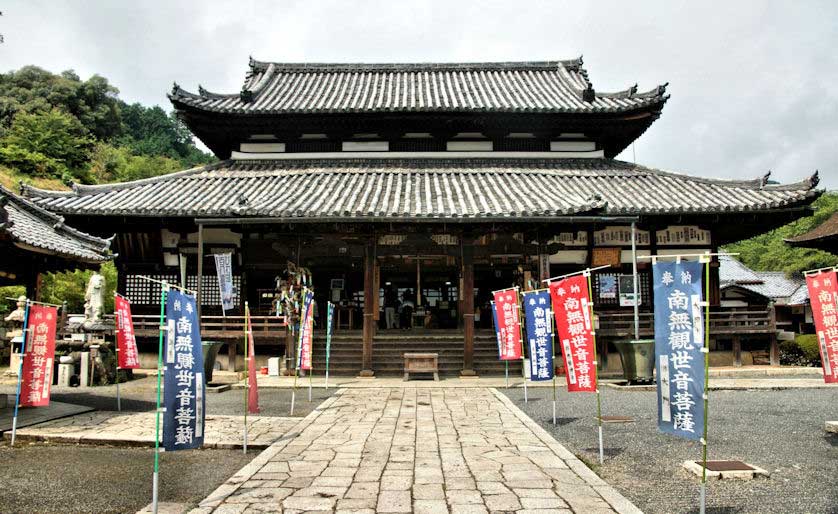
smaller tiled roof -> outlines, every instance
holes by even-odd
[[[747,290],[783,305],[800,305],[808,301],[808,290],[803,277],[788,277],[785,272],[765,271],[756,271],[752,270],[731,256],[719,256],[720,266],[719,270],[720,286],[722,290],[732,287],[737,287]]]
[[[88,263],[98,263],[113,259],[110,250],[110,240],[93,236],[65,225],[63,217],[48,211],[32,202],[13,193],[0,185],[0,231],[19,246],[54,255],[70,260]]]
[[[797,236],[785,239],[786,242],[794,246],[800,246],[804,247],[813,246],[819,247],[831,242],[833,247],[838,246],[838,212],[836,212],[818,226],[807,232]]]
[[[289,63],[250,61],[249,70],[240,93],[228,94],[212,93],[199,86],[197,94],[188,92],[175,85],[169,97],[176,107],[223,113],[250,114],[410,112],[576,113],[615,113],[662,107],[668,97],[665,84],[639,94],[636,85],[615,93],[596,93],[580,58],[560,61],[470,63],[401,63],[397,64],[337,63]]]
[[[406,158],[364,158],[231,160],[171,174],[131,182],[90,186],[76,184],[71,192],[56,192],[27,187],[23,193],[44,207],[64,214],[196,217],[271,217],[299,221],[373,221],[418,220],[526,221],[592,212],[613,216],[695,213],[756,212],[808,203],[819,195],[816,178],[785,186],[768,185],[761,179],[749,181],[715,180],[668,172],[612,159],[522,158],[433,158],[418,156]]]

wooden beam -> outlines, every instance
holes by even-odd
[[[461,372],[461,376],[477,376],[473,366],[474,344],[474,280],[473,247],[470,241],[462,244],[462,253],[463,299],[462,310],[464,333],[464,349],[463,368]]]
[[[362,368],[360,372],[360,377],[370,377],[374,376],[374,372],[372,368],[372,358],[375,316],[373,311],[375,303],[374,298],[375,248],[375,241],[371,237],[366,244],[364,266],[364,302],[363,325]]]

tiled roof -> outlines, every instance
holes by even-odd
[[[525,221],[594,211],[609,215],[625,215],[759,211],[809,202],[819,194],[814,188],[817,178],[786,186],[767,186],[764,180],[738,181],[702,179],[609,159],[516,158],[481,157],[477,158],[366,158],[231,160],[167,175],[127,183],[93,186],[75,185],[72,192],[53,192],[27,187],[24,193],[46,208],[66,214],[208,217],[257,216],[319,221],[342,220],[377,221],[431,219],[447,220],[456,219]]]
[[[719,273],[721,290],[731,287],[739,287],[747,290],[784,305],[800,305],[809,300],[808,291],[804,279],[800,277],[788,277],[784,272],[762,271],[756,271],[752,270],[731,256],[719,256],[720,264]]]
[[[580,59],[561,61],[484,63],[345,64],[259,62],[252,60],[241,92],[233,94],[210,93],[199,86],[198,94],[190,93],[175,85],[168,98],[178,107],[188,107],[212,112],[262,114],[300,113],[426,112],[569,113],[617,113],[662,106],[667,99],[664,85],[639,94],[636,85],[615,93],[596,93]]]
[[[62,217],[46,210],[0,186],[0,223],[0,230],[9,236],[15,242],[26,247],[33,247],[49,254],[54,254],[67,259],[85,262],[103,262],[112,259],[109,249],[111,240],[98,238],[64,225],[64,221]]]
[[[830,240],[838,240],[838,212],[832,214],[829,218],[819,225],[806,233],[786,239],[785,241],[796,246],[804,246],[808,243]]]

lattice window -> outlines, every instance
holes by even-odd
[[[143,279],[140,275],[127,275],[126,280],[126,286],[125,296],[135,305],[158,305],[160,301],[161,289],[161,284]],[[216,275],[203,275],[202,305],[209,306],[221,306],[220,292]],[[233,276],[233,301],[236,306],[240,303],[241,276]],[[164,281],[174,284],[178,284],[179,279],[177,275],[152,274],[147,276],[155,280]],[[193,290],[197,290],[197,275],[187,276],[187,283],[186,287]]]
[[[201,304],[208,306],[221,306],[221,299],[218,281],[216,275],[203,275],[202,280],[202,295]],[[241,277],[235,275],[232,277],[233,287],[233,305],[239,305],[240,301]],[[196,275],[187,276],[187,289],[197,290],[198,281]]]
[[[125,289],[125,296],[130,300],[132,304],[141,305],[159,305],[161,297],[161,284],[146,280],[139,275],[128,275],[126,278]],[[176,284],[178,279],[176,275],[149,274],[144,276],[157,280]]]

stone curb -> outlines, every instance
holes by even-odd
[[[640,510],[619,492],[603,480],[573,454],[561,444],[548,432],[528,416],[507,397],[495,388],[489,388],[492,392],[513,414],[558,456],[566,462],[568,466],[599,494],[615,511],[621,514],[643,514]]]
[[[826,422],[825,423],[825,429],[827,432],[834,433],[838,434],[838,421],[828,421]]]
[[[770,477],[769,472],[751,464],[746,464],[754,469],[746,470],[714,471],[710,470],[706,470],[706,477],[709,479],[733,479],[750,480],[759,477]],[[683,467],[690,473],[698,477],[702,477],[702,466],[700,461],[683,461]]]
[[[190,511],[190,514],[209,514],[227,498],[237,491],[239,487],[254,475],[289,443],[304,431],[325,410],[338,400],[343,393],[344,389],[338,389],[333,396],[327,399],[298,423],[288,430],[288,432],[262,452],[249,463],[242,468],[199,503],[198,507]]]

